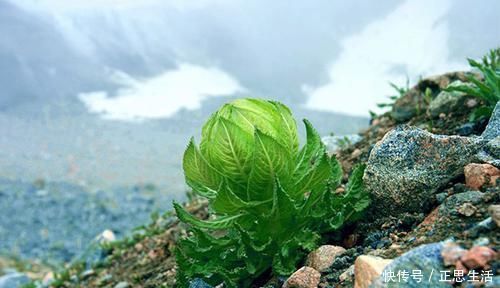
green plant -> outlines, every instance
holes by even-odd
[[[395,84],[389,81],[389,85],[398,93],[387,97],[391,100],[391,102],[387,103],[376,103],[377,107],[382,108],[393,107],[396,100],[405,95],[409,90],[410,89],[409,84],[409,80],[407,77],[405,85],[400,87]]]
[[[454,86],[449,86],[444,90],[451,91],[459,91],[478,98],[483,101],[485,105],[475,109],[471,115],[471,120],[475,120],[481,117],[490,117],[491,114],[497,102],[500,101],[500,48],[491,50],[486,56],[484,56],[480,62],[472,59],[468,59],[469,65],[474,68],[478,69],[484,78],[484,82],[469,74],[466,79],[473,85],[466,85],[466,84]]]
[[[178,269],[177,277],[180,287],[187,287],[187,280],[199,277],[214,285],[224,282],[228,287],[247,287],[257,278],[271,268],[275,275],[287,275],[294,271],[306,252],[315,248],[322,233],[338,229],[344,223],[356,220],[369,203],[368,194],[364,192],[362,182],[364,166],[356,166],[343,194],[332,193],[340,183],[343,172],[335,157],[329,157],[319,135],[308,121],[304,120],[307,137],[305,145],[300,149],[296,124],[289,109],[281,103],[257,99],[240,99],[225,105],[211,116],[203,128],[200,148],[191,140],[184,155],[183,164],[187,184],[200,196],[208,198],[211,215],[208,220],[201,220],[188,213],[178,203],[173,204],[180,221],[190,224],[190,236],[180,242],[176,254]]]

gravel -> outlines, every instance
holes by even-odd
[[[152,211],[164,211],[170,207],[172,198],[166,191],[159,191],[152,187],[119,187],[105,191],[88,191],[83,187],[66,183],[53,183],[43,184],[0,179],[0,240],[0,253],[28,259],[39,259],[48,263],[57,264],[69,261],[85,249],[89,242],[97,235],[106,229],[111,229],[119,239],[128,233],[135,227],[148,222]]]

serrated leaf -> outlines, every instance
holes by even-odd
[[[274,136],[272,137],[277,137],[276,117],[274,107],[270,102],[257,99],[252,99],[248,98],[246,99],[238,99],[232,102],[227,109],[222,109],[222,116],[227,118],[240,124],[249,134],[253,134],[255,129],[259,129],[265,133]]]
[[[309,252],[317,248],[319,242],[321,238],[319,234],[308,229],[304,229],[301,233],[297,233],[294,237],[295,242],[296,241],[297,245],[306,251]]]
[[[234,225],[236,226],[241,237],[243,243],[257,252],[261,252],[268,248],[270,244],[271,244],[273,240],[270,236],[265,234],[263,235],[261,229],[260,231],[256,229],[256,231],[251,232],[246,229],[242,228],[239,224]],[[258,225],[260,224],[255,224]]]
[[[180,285],[198,276],[213,285],[223,282],[226,287],[251,287],[253,281],[272,267],[275,275],[291,274],[307,253],[315,248],[320,237],[318,233],[340,228],[345,222],[359,216],[367,202],[359,177],[363,172],[354,171],[345,194],[341,196],[330,192],[339,185],[343,173],[340,164],[335,157],[329,157],[319,135],[308,121],[304,120],[307,136],[306,143],[299,153],[296,125],[289,109],[281,103],[256,99],[239,99],[225,105],[210,118],[203,129],[199,153],[193,143],[186,153],[187,180],[193,187],[204,192],[209,199],[210,211],[218,216],[211,220],[199,220],[175,203],[174,207],[180,220],[190,225],[192,234],[186,239],[179,242],[182,252],[178,257],[179,269]],[[213,182],[211,167],[217,172]]]
[[[317,242],[320,238],[318,234],[312,232],[312,231],[306,229],[296,234],[283,244],[280,249],[278,254],[276,254],[273,260],[273,271],[278,275],[289,275],[295,271],[298,263],[301,259],[305,251],[311,251],[317,247]]]
[[[304,215],[303,218],[311,217],[316,218],[322,217],[326,214],[327,210],[325,209],[321,209],[317,204],[324,200],[325,194],[329,192],[327,187],[320,187],[318,188],[313,190],[304,203],[301,209],[302,210],[301,214]]]
[[[257,129],[255,132],[255,150],[253,155],[252,168],[249,181],[248,182],[247,193],[249,201],[264,201],[272,198],[276,178],[283,179],[289,177],[290,171],[291,156],[288,150],[286,149],[272,137],[265,134]]]
[[[305,171],[301,178],[295,179],[293,186],[294,195],[292,195],[293,199],[302,200],[307,192],[311,193],[313,191],[317,190],[321,190],[322,187],[326,187],[328,182],[332,177],[332,173],[333,171],[330,160],[326,153],[323,153],[319,158],[312,161],[311,166],[307,171]]]
[[[332,230],[336,230],[340,228],[344,223],[345,218],[344,217],[343,213],[339,212],[338,213],[326,221],[329,224],[329,228]]]
[[[326,151],[319,135],[312,125],[308,120],[304,119],[303,121],[305,125],[306,131],[306,143],[299,153],[297,157],[296,164],[293,172],[294,178],[302,176],[304,172],[309,170],[312,165],[311,161],[316,161],[317,158],[326,152]]]
[[[248,176],[250,171],[250,160],[252,156],[254,141],[253,136],[249,134],[235,124],[223,118],[217,118],[212,126],[210,137],[202,139],[201,152],[213,167],[226,178],[231,179],[232,183],[238,184],[242,189],[235,189],[235,193],[242,198],[244,198],[246,184],[248,180]]]
[[[353,170],[353,171],[346,186],[346,190],[343,198],[352,203],[354,208],[356,212],[360,212],[368,206],[369,202],[369,194],[364,189],[363,183],[362,179],[366,165],[357,165]]]
[[[279,102],[275,101],[270,101],[276,108],[278,114],[282,121],[280,121],[280,128],[279,130],[281,138],[285,140],[283,144],[288,150],[292,156],[296,155],[298,151],[299,141],[298,139],[297,126],[295,119],[293,117],[291,112],[288,107]]]
[[[343,175],[342,165],[340,163],[334,154],[330,159],[332,173],[331,174],[331,178],[330,178],[332,189],[334,189],[338,187],[338,185],[340,185]]]
[[[298,148],[298,137],[296,124],[289,109],[281,103],[273,101],[265,101],[258,99],[238,99],[228,105],[225,105],[220,111],[220,115],[225,118],[236,123],[249,134],[254,134],[255,128],[272,137],[282,145],[287,148],[290,154],[295,155]]]
[[[365,190],[363,184],[362,179],[366,165],[357,165],[354,169],[349,179],[349,181],[346,187],[346,191],[343,197],[343,201],[345,208],[343,213],[347,221],[351,222],[357,219],[361,216],[363,211],[368,207],[371,202],[370,198],[370,194]]]
[[[294,216],[298,215],[299,210],[293,200],[288,193],[284,190],[279,181],[279,179],[276,179],[274,192],[273,195],[273,204],[270,218],[272,219],[270,223],[278,223],[282,222],[291,224],[294,220]],[[282,230],[285,227],[275,227]]]
[[[217,230],[230,228],[236,220],[245,214],[238,214],[230,216],[221,216],[216,219],[212,220],[201,220],[195,217],[186,211],[185,211],[183,207],[178,204],[174,202],[173,205],[176,212],[177,216],[181,221],[186,223],[192,225],[197,228]]]
[[[224,185],[224,183],[217,193],[217,197],[210,202],[212,209],[219,214],[233,214],[237,213],[242,210],[247,210],[251,208],[255,208],[268,203],[272,202],[272,199],[262,200],[264,201],[246,201],[242,199],[231,190],[234,185]]]
[[[233,214],[239,211],[241,208],[249,206],[249,203],[243,200],[237,195],[233,192],[231,186],[224,183],[220,188],[217,194],[217,197],[211,201],[211,206],[216,213],[223,214]]]
[[[200,195],[209,198],[214,198],[217,193],[217,190],[220,186],[222,179],[218,172],[209,165],[196,147],[193,139],[191,138],[183,158],[183,167],[187,184],[196,192]]]
[[[195,234],[196,241],[196,245],[200,247],[217,246],[221,247],[225,247],[231,244],[232,242],[231,238],[225,237],[221,237],[217,238],[204,231],[193,227],[191,231]]]

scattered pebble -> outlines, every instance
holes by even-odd
[[[493,220],[497,226],[498,227],[500,227],[500,205],[490,205],[488,208],[488,212]]]
[[[306,261],[306,266],[311,267],[320,272],[326,271],[334,262],[336,257],[345,253],[346,249],[342,247],[338,246],[330,245],[323,245],[309,254]]]
[[[316,288],[320,282],[321,273],[314,269],[310,267],[304,266],[292,274],[285,282],[282,288]]]
[[[470,203],[463,203],[457,210],[458,213],[467,217],[469,217],[473,215],[477,210],[477,208],[473,205]]]
[[[38,259],[44,262],[58,264],[75,260],[86,248],[96,235],[101,234],[102,241],[111,241],[129,233],[134,228],[149,221],[151,213],[155,210],[169,210],[172,196],[164,193],[155,193],[153,203],[148,200],[142,190],[129,187],[110,188],[105,191],[100,191],[93,193],[85,187],[63,182],[51,182],[45,183],[43,188],[38,188],[32,183],[0,178],[0,253],[15,250],[17,255],[23,259]],[[13,215],[22,215],[22,217],[10,217]],[[34,197],[37,193],[44,197]],[[113,231],[105,230],[112,227]],[[42,190],[47,192],[36,192]],[[38,233],[39,230],[43,237]]]
[[[352,265],[342,273],[339,277],[339,279],[341,282],[352,281],[354,277],[355,265]]]
[[[466,253],[466,252],[467,251],[457,244],[453,242],[447,242],[449,243],[445,243],[441,252],[441,257],[442,255],[444,265],[446,266],[450,266],[455,265],[458,260]]]
[[[497,253],[489,247],[483,246],[475,246],[466,252],[460,259],[460,260],[467,268],[472,269],[482,268],[489,269],[489,262],[496,258]]]
[[[479,238],[475,240],[474,239],[473,246],[486,246],[490,244],[490,240],[486,237],[481,237]]]
[[[343,243],[344,247],[349,248],[351,248],[355,246],[359,238],[359,235],[355,233],[351,234],[349,234],[343,241]]]
[[[484,186],[496,186],[496,181],[500,176],[500,170],[494,166],[489,164],[482,164],[472,163],[465,166],[464,171],[466,183],[466,186],[474,190],[478,190]]]
[[[361,255],[355,259],[354,270],[355,281],[354,288],[365,288],[369,287],[372,282],[379,277],[386,266],[392,262],[392,260],[382,258],[368,255]]]
[[[361,157],[362,151],[359,149],[355,149],[351,154],[351,158],[353,159],[357,159],[360,155]]]
[[[466,106],[469,108],[475,108],[473,107],[477,106],[478,103],[476,99],[472,98],[468,99],[466,102]]]
[[[103,276],[99,278],[99,284],[102,285],[103,285],[111,281],[113,278],[111,274],[107,274],[103,275]]]

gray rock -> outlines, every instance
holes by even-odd
[[[485,151],[490,155],[496,159],[500,159],[500,136],[497,136],[487,143],[485,147]]]
[[[355,144],[361,140],[363,138],[359,135],[357,134],[351,134],[353,135],[335,136],[326,136],[322,138],[322,141],[325,145],[329,154],[333,154],[346,146]]]
[[[481,136],[485,139],[490,140],[485,146],[483,150],[478,153],[477,158],[482,161],[490,164],[500,169],[500,100],[496,105],[494,110],[489,120],[489,122],[485,130]]]
[[[396,100],[391,111],[391,117],[398,123],[402,123],[408,121],[419,113],[422,113],[427,106],[424,98],[424,94],[427,88],[433,89],[436,87],[442,90],[448,86],[452,82],[457,80],[466,81],[466,75],[462,72],[453,72],[427,78],[422,80],[404,95]],[[479,76],[478,74],[473,76]]]
[[[214,287],[210,285],[203,281],[202,279],[196,278],[190,282],[189,288],[212,288]]]
[[[469,191],[460,193],[449,196],[438,208],[439,215],[447,217],[453,216],[457,216],[461,215],[459,210],[461,206],[468,203],[473,205],[477,205],[484,201],[487,196],[485,193],[477,191]]]
[[[396,215],[402,212],[421,212],[427,210],[429,202],[435,199],[434,194],[444,185],[454,178],[463,173],[463,167],[472,161],[485,142],[479,137],[468,137],[435,135],[419,128],[402,125],[387,133],[382,140],[377,143],[371,151],[363,179],[367,189],[372,193],[374,213],[382,215]]]
[[[488,124],[485,130],[482,134],[482,136],[486,139],[490,140],[496,137],[500,136],[500,101],[498,101],[491,116]]]
[[[395,259],[385,268],[381,276],[369,287],[452,287],[450,283],[440,282],[440,271],[451,270],[444,267],[441,252],[444,246],[444,243],[440,242],[438,243],[434,243],[422,245],[407,252]],[[402,278],[398,278],[398,273],[403,271],[409,272],[409,276],[406,281]],[[417,274],[412,272],[415,270],[421,271],[422,277],[420,282],[418,282],[418,277],[412,277]],[[389,277],[394,272],[395,278]]]
[[[441,113],[447,113],[461,109],[464,107],[467,100],[467,94],[462,92],[456,91],[452,91],[448,92],[443,90],[430,102],[429,107],[429,112],[433,117],[437,117]],[[448,87],[463,85],[470,85],[468,82],[467,84],[457,80],[448,85]]]
[[[7,274],[5,275],[0,277],[0,288],[17,288],[29,283],[31,281],[26,275],[21,273],[16,272],[14,273]]]
[[[470,228],[464,232],[464,234],[471,238],[475,238],[479,236],[481,234],[486,233],[494,229],[495,229],[496,225],[490,216],[480,222],[475,224]]]
[[[478,153],[477,157],[480,161],[491,164],[492,165],[498,168],[500,168],[500,136],[497,136],[488,142],[485,146],[483,150]]]

